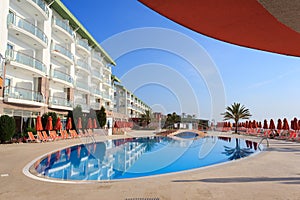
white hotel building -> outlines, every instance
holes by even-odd
[[[0,72],[3,82],[4,87],[0,88],[0,115],[6,114],[15,117],[17,124],[22,123],[24,118],[33,118],[46,112],[55,112],[64,119],[68,111],[79,105],[83,108],[83,112],[88,113],[90,109],[99,110],[101,106],[104,106],[109,116],[113,117],[115,104],[114,97],[115,89],[111,81],[111,66],[116,64],[112,59],[67,8],[62,3],[60,0],[0,0],[0,53],[6,59],[1,59]]]

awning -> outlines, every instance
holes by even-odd
[[[199,1],[195,0],[139,0],[144,4],[154,10],[168,18],[182,25],[195,31],[213,38],[234,44],[261,50],[283,54],[285,55],[300,56],[300,33],[299,15],[300,1],[295,0],[283,1],[246,0],[203,0]]]

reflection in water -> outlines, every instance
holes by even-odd
[[[136,138],[113,140],[109,140],[97,143],[73,146],[50,154],[43,159],[38,160],[34,165],[37,172],[42,175],[52,178],[64,180],[105,180],[138,177],[179,171],[196,168],[239,158],[244,157],[254,152],[258,145],[248,140],[241,146],[241,141],[238,139],[231,141],[231,138],[221,137],[210,137],[189,140],[185,139],[174,139],[167,137],[156,137]],[[203,156],[199,157],[200,153]],[[205,149],[205,155],[203,152]]]
[[[226,146],[224,146],[225,150],[226,151],[222,153],[229,157],[228,159],[230,160],[234,160],[249,156],[249,155],[253,153],[253,152],[250,147],[242,148],[240,146],[240,139],[236,138],[235,141],[236,144],[234,148]]]

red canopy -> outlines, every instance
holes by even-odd
[[[66,130],[71,130],[72,128],[72,122],[70,116],[67,121],[66,128]]]
[[[59,116],[57,119],[57,120],[55,128],[55,130],[61,130],[62,128],[62,124]]]
[[[49,130],[48,131],[53,129],[52,121],[52,117],[50,115],[47,120],[47,124],[46,125],[45,130]]]
[[[154,10],[168,18],[184,26],[202,34],[230,43],[252,48],[288,55],[300,56],[300,46],[294,44],[300,44],[300,34],[296,32],[294,23],[297,23],[298,10],[294,9],[298,7],[300,2],[294,1],[288,3],[284,1],[268,1],[246,0],[171,0],[139,0],[144,4]],[[284,21],[286,25],[282,23]],[[294,30],[290,28],[292,26]]]
[[[36,130],[39,131],[43,130],[41,118],[41,116],[37,116],[36,123]]]

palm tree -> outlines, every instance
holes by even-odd
[[[249,111],[250,110],[244,107],[246,106],[242,105],[241,107],[240,103],[235,103],[231,105],[231,107],[228,106],[225,113],[222,113],[223,116],[224,114],[224,120],[228,120],[233,119],[235,122],[235,133],[237,133],[238,127],[238,123],[240,119],[250,119],[248,118],[252,116],[251,115]]]
[[[148,126],[150,124],[151,120],[151,114],[149,110],[145,110],[145,113],[141,115],[141,120],[142,126]]]

